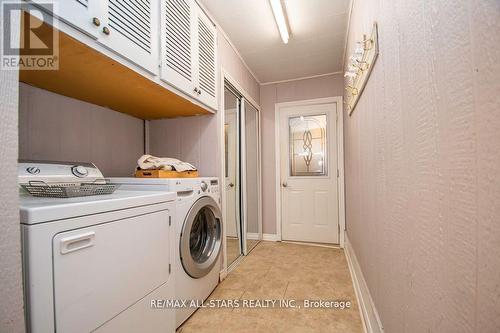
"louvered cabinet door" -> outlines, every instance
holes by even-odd
[[[198,98],[194,94],[195,83],[194,80],[194,53],[195,49],[194,38],[195,34],[194,23],[196,15],[193,11],[195,6],[193,0],[162,0],[160,13],[161,37],[160,41],[161,59],[161,79],[189,95]]]
[[[101,13],[99,12],[100,6],[99,2],[103,0],[55,0],[53,8],[47,5],[48,1],[44,0],[34,0],[33,2],[58,17],[63,21],[79,30],[96,39],[99,33],[99,25],[102,20]]]
[[[105,24],[101,27],[99,41],[104,45],[139,66],[154,74],[158,74],[158,67],[159,63],[158,59],[159,19],[158,21],[159,0],[109,0],[101,2],[105,6],[106,18]]]
[[[210,20],[198,6],[197,11],[196,24],[196,67],[196,79],[195,79],[197,90],[198,100],[215,110],[217,109],[217,52],[216,54],[217,46],[216,37],[217,35],[216,28]]]

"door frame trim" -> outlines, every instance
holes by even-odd
[[[303,100],[290,102],[276,103],[275,106],[275,188],[276,212],[276,232],[278,241],[282,241],[281,220],[281,210],[282,206],[281,193],[281,158],[280,135],[280,123],[281,109],[289,107],[310,105],[317,104],[326,104],[337,103],[336,115],[337,137],[337,165],[338,175],[337,190],[338,194],[339,244],[342,249],[344,247],[345,215],[345,190],[344,165],[343,112],[343,100],[342,96],[331,97]]]

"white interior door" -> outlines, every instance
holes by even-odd
[[[280,108],[280,162],[281,196],[281,225],[282,239],[287,240],[326,243],[339,243],[339,222],[338,218],[337,173],[336,115],[338,106],[336,102],[328,103],[323,103],[313,104],[300,104]]]

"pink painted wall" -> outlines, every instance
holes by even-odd
[[[222,169],[220,161],[220,142],[219,131],[220,115],[223,114],[219,112],[214,115],[188,117],[173,119],[155,120],[150,122],[150,153],[154,155],[174,157],[194,164],[199,170],[202,176],[219,176]],[[232,47],[222,34],[218,32],[218,53],[219,65],[258,103],[260,98],[259,84],[245,66]],[[219,91],[223,95],[223,86]]]
[[[0,187],[0,209],[1,213],[0,220],[0,256],[1,260],[0,271],[0,332],[19,333],[25,332],[25,325],[22,276],[23,270],[21,250],[21,230],[19,220],[19,186],[17,182],[18,136],[18,103],[19,93],[18,80],[19,72],[12,70],[0,70]],[[9,30],[12,45],[19,43],[20,33],[20,15],[12,15]],[[8,25],[1,23],[0,28],[0,36],[8,32],[3,29]]]
[[[137,160],[144,152],[144,121],[134,117],[99,106],[64,96],[25,84],[20,82],[19,87],[19,158],[37,160],[74,161],[91,161],[102,171],[105,177],[119,176],[124,177],[132,176],[137,165]]]
[[[246,67],[231,45],[226,39],[223,34],[219,32],[218,35],[218,51],[219,63],[223,70],[227,72],[233,79],[237,81],[242,88],[259,104],[260,99],[260,86],[258,82],[251,72]],[[222,88],[220,92],[224,92]]]
[[[150,122],[150,153],[157,156],[164,156],[177,158],[190,163],[196,166],[202,176],[217,176],[219,170],[220,160],[217,135],[217,116],[197,116],[193,117],[185,117],[173,119],[169,119],[155,120]]]
[[[260,96],[262,112],[261,128],[262,134],[262,181],[263,187],[262,192],[263,208],[263,234],[276,234],[276,213],[275,186],[276,178],[275,165],[276,161],[275,156],[275,104],[279,103],[319,98],[339,96],[343,96],[343,78],[341,74],[333,74],[333,75],[261,86],[260,92]]]
[[[355,0],[347,48],[352,51],[355,41],[370,30],[374,20],[378,21],[380,38],[380,56],[360,101],[351,117],[345,115],[345,155],[347,234],[358,259],[386,332],[500,332],[500,70],[500,8],[497,0],[476,1],[426,0]]]

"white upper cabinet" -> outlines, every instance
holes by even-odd
[[[94,38],[97,38],[99,34],[99,28],[102,23],[101,0],[57,0],[53,2],[54,7],[50,8],[47,5],[47,1],[43,0],[34,0],[33,2],[40,5],[44,9],[51,12],[60,19],[68,24]]]
[[[125,58],[153,74],[158,74],[159,58],[159,0],[57,0],[53,11],[61,20],[96,39],[100,43]],[[41,0],[34,1],[46,8]]]
[[[193,100],[197,101],[213,110],[217,110],[218,85],[217,76],[217,28],[194,0],[55,0],[56,8],[53,10],[60,19],[94,39],[101,45],[154,75],[153,81],[163,81],[183,92]],[[46,1],[32,0],[41,6]]]
[[[159,33],[158,11],[159,5],[159,0],[139,0],[135,1],[127,0],[109,0],[100,2],[103,7],[104,16],[104,23],[101,28],[98,41],[109,48],[150,72],[154,74],[158,73],[158,68],[159,62],[158,57],[159,51],[158,47]]]
[[[197,60],[195,63],[198,67],[196,73],[197,74],[196,79],[198,90],[197,92],[199,100],[205,104],[215,109],[217,108],[217,98],[216,89],[217,85],[216,62],[216,50],[217,46],[216,41],[216,29],[212,23],[201,10],[198,10],[197,21]]]
[[[194,20],[195,16],[193,13],[195,5],[193,1],[189,0],[162,0],[161,6],[161,78],[190,96],[194,91],[194,75],[193,65],[194,37],[195,33],[194,28]]]
[[[161,0],[161,78],[185,93],[213,109],[217,109],[216,51],[216,29],[211,22],[193,0]]]

